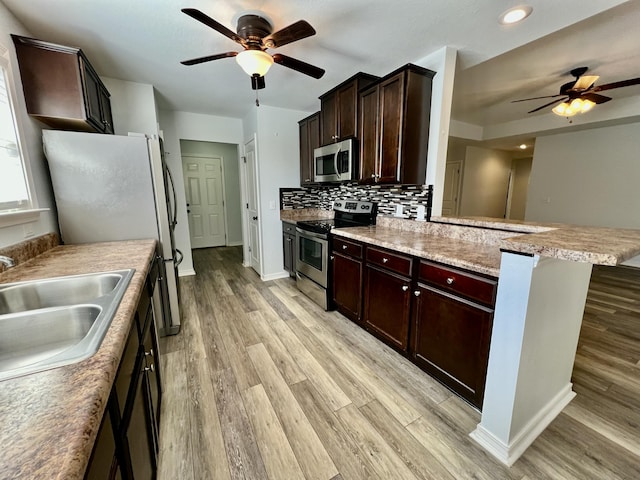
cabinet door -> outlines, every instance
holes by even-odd
[[[391,345],[403,351],[407,351],[408,345],[410,302],[410,280],[404,277],[389,273],[366,264],[365,271],[365,296],[363,318],[366,327]]]
[[[425,370],[478,407],[482,405],[493,316],[493,310],[483,307],[420,283],[414,293],[412,355],[417,364]]]
[[[341,139],[357,136],[357,132],[356,128],[357,124],[357,104],[358,98],[357,81],[355,80],[338,90],[337,94],[338,98],[337,103],[337,136]]]
[[[401,159],[402,127],[402,122],[404,111],[404,74],[400,73],[381,83],[379,87],[379,101],[380,109],[379,116],[380,126],[379,169],[377,181],[381,183],[393,183],[399,181],[399,167]]]
[[[86,62],[82,56],[79,58],[84,89],[86,117],[88,122],[92,124],[99,132],[104,132],[105,128],[101,112],[101,87],[100,80],[90,66]]]
[[[110,95],[108,91],[100,84],[100,105],[101,117],[104,128],[105,133],[113,134],[114,132],[112,112],[111,108],[110,99]]]
[[[320,116],[321,126],[321,145],[336,143],[338,134],[336,130],[337,124],[337,101],[336,92],[329,93],[321,98],[321,112]]]
[[[379,91],[377,87],[373,87],[361,93],[360,97],[359,118],[359,140],[360,150],[359,154],[360,162],[360,183],[374,183],[376,179],[376,164],[378,157],[378,117]]]
[[[299,137],[300,159],[300,182],[302,186],[311,182],[311,176],[312,172],[311,167],[310,148],[309,141],[308,120],[306,119],[299,122]]]
[[[338,311],[353,321],[360,323],[361,319],[362,293],[362,262],[339,254],[333,253],[333,271],[332,294],[333,301]]]
[[[143,480],[155,478],[155,456],[151,426],[147,414],[147,402],[149,395],[148,379],[142,368],[140,374],[137,378],[132,413],[131,418],[126,433],[126,437],[129,453],[131,469],[136,480]],[[140,363],[144,368],[144,362]]]
[[[155,322],[152,321],[146,332],[143,344],[145,363],[144,374],[147,378],[148,388],[148,414],[151,424],[152,438],[156,455],[159,451],[159,427],[161,402],[160,373],[158,354],[158,348],[155,335]]]
[[[96,440],[84,478],[86,480],[110,480],[118,477],[119,464],[116,454],[116,435],[111,420],[110,411],[113,405],[110,403],[107,407]]]
[[[283,248],[284,270],[288,272],[290,276],[293,269],[293,258],[291,244],[293,243],[292,236],[288,234],[283,234]]]

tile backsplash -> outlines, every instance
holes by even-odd
[[[378,213],[384,215],[393,215],[396,211],[397,205],[402,205],[403,209],[402,218],[416,218],[418,206],[428,207],[428,186],[416,185],[374,185],[343,184],[334,186],[318,186],[280,189],[280,210],[315,208],[331,210],[333,201],[340,199],[350,199],[375,202],[378,204]]]

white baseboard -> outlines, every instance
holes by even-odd
[[[510,444],[506,444],[485,428],[479,423],[477,427],[470,435],[473,439],[498,460],[509,467],[514,464],[524,452],[570,402],[577,395],[572,390],[572,384],[570,383],[565,387],[559,393],[526,424]]]
[[[241,246],[243,245],[243,241],[241,239],[240,241],[230,242],[227,243],[226,246]]]
[[[261,275],[261,280],[266,281],[274,280],[282,278],[287,278],[289,277],[289,273],[283,270],[282,272],[278,272],[266,275]]]
[[[196,271],[192,268],[188,268],[190,269],[179,269],[179,277],[189,276],[196,275]]]

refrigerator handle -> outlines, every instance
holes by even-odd
[[[171,225],[172,231],[177,223],[177,206],[175,188],[173,178],[171,172],[169,168],[165,162],[164,167],[166,169],[170,184],[172,192],[173,214],[171,221]]]
[[[175,265],[176,267],[180,265],[182,263],[184,256],[182,252],[178,249],[176,249],[176,254],[180,256],[179,257],[175,259]]]

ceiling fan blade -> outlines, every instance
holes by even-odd
[[[591,75],[593,76],[583,76],[578,78],[571,89],[578,91],[582,90],[583,91],[589,89],[599,78],[599,76]]]
[[[607,84],[594,87],[592,90],[594,92],[619,88],[640,84],[640,78],[633,78],[635,79],[630,79],[622,81]]]
[[[301,20],[267,36],[263,40],[263,45],[268,48],[275,48],[315,35],[316,31],[309,23],[303,20]]]
[[[286,67],[307,75],[317,79],[321,78],[324,74],[325,70],[307,63],[285,55],[281,54],[274,54],[273,56],[274,62]]]
[[[201,57],[196,58],[180,62],[181,64],[189,66],[202,63],[229,57],[235,57],[237,54],[237,52],[228,52],[219,54]]]
[[[234,32],[202,12],[196,9],[192,8],[185,8],[180,11],[215,30],[236,42],[244,45],[244,40]]]
[[[511,101],[511,103],[516,103],[525,101],[542,99],[559,97],[560,96],[565,96],[565,94],[558,94],[554,95],[548,95],[546,96],[534,97],[522,99]]]
[[[605,103],[611,100],[611,99],[612,98],[601,95],[593,93],[584,93],[586,94],[582,94],[580,98],[589,100],[597,104],[600,104]]]
[[[528,112],[526,113],[533,113],[543,109],[556,103],[560,103],[561,102],[569,99],[569,97],[564,97],[566,98],[553,100],[553,101],[539,107]]]

